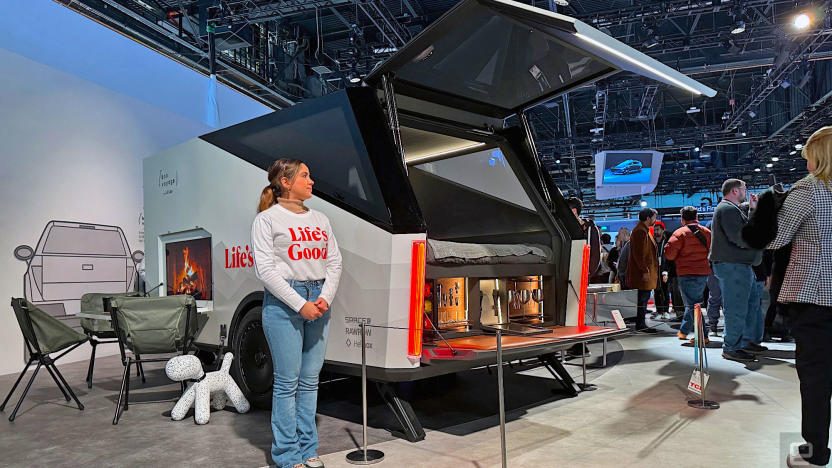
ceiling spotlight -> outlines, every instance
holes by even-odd
[[[767,163],[766,166],[766,168],[772,168],[773,166],[773,164],[771,163]]]
[[[803,145],[798,143],[794,145],[795,150],[801,150],[803,149]]]
[[[810,25],[811,21],[810,17],[806,13],[801,13],[794,18],[793,25],[796,29],[806,29]]]
[[[794,171],[798,168],[795,167],[793,167],[788,170],[790,171]]]
[[[756,168],[755,167],[754,172],[761,172],[761,169],[760,168]]]
[[[643,200],[640,202],[640,206],[645,207],[648,205],[648,202]]]
[[[692,105],[689,109],[686,110],[686,113],[689,114],[698,113],[702,111],[697,107]]]
[[[555,162],[556,164],[560,164],[561,162],[560,158],[559,160],[558,158]]]
[[[750,118],[755,118],[757,114],[756,113],[755,111],[751,110],[749,110],[748,114]]]
[[[739,34],[743,33],[746,29],[746,26],[743,20],[737,20],[734,24],[732,31],[731,29],[731,34]]]
[[[361,82],[361,78],[354,65],[353,66],[352,68],[346,75],[347,80],[351,83],[356,84]]]
[[[778,162],[779,161],[779,157],[775,157],[777,156],[771,158],[771,160],[775,162]]]
[[[566,0],[554,0],[554,3],[559,6],[569,6],[569,2]]]
[[[698,146],[696,146],[695,148],[694,146],[694,151],[697,152],[698,152],[702,149]]]
[[[795,150],[791,150],[793,151],[790,151],[789,155],[793,156],[794,155],[798,152]]]

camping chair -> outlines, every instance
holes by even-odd
[[[123,411],[129,410],[130,369],[133,364],[140,365],[147,362],[166,362],[170,357],[148,358],[142,356],[149,355],[178,353],[187,354],[191,348],[197,331],[196,303],[192,296],[184,295],[155,297],[131,297],[103,298],[104,307],[111,312],[113,328],[118,339],[122,362],[125,367],[114,417],[113,424],[117,424]]]
[[[87,375],[85,380],[89,389],[92,387],[93,374],[97,345],[105,343],[118,343],[116,334],[112,327],[110,319],[105,320],[101,320],[89,318],[80,318],[80,324],[84,333],[88,336],[90,345],[92,347]],[[122,292],[120,293],[88,293],[83,295],[81,299],[80,310],[83,313],[105,315],[109,315],[105,310],[103,304],[104,297],[138,297],[142,294],[138,292]],[[145,382],[143,370],[140,365],[137,365],[137,376],[142,376],[142,382]]]
[[[0,407],[2,412],[6,405],[32,363],[38,361],[35,370],[9,419],[13,421],[41,366],[45,367],[68,403],[71,396],[75,401],[80,411],[85,408],[79,400],[55,365],[56,361],[86,341],[87,337],[71,328],[26,300],[19,298],[11,298],[11,305],[22,333],[29,356],[27,363],[14,385]],[[65,351],[54,358],[49,355],[60,351]]]

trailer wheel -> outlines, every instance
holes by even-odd
[[[274,370],[269,348],[262,327],[262,307],[258,305],[244,314],[236,328],[232,341],[234,357],[231,368],[232,375],[249,401],[258,408],[267,409],[271,408]]]

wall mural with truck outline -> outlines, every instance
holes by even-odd
[[[23,289],[25,298],[56,318],[69,322],[69,326],[78,327],[76,316],[80,309],[80,300],[84,293],[99,293],[122,292],[136,290],[138,279],[138,267],[145,255],[142,250],[131,251],[123,230],[118,226],[90,223],[52,220],[47,223],[35,247],[20,245],[14,249],[14,257],[28,264],[23,279]]]

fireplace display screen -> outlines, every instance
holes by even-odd
[[[197,300],[212,300],[212,273],[211,250],[211,238],[200,238],[191,240],[167,243],[165,247],[166,253],[166,274],[167,296],[185,294],[193,296]]]

